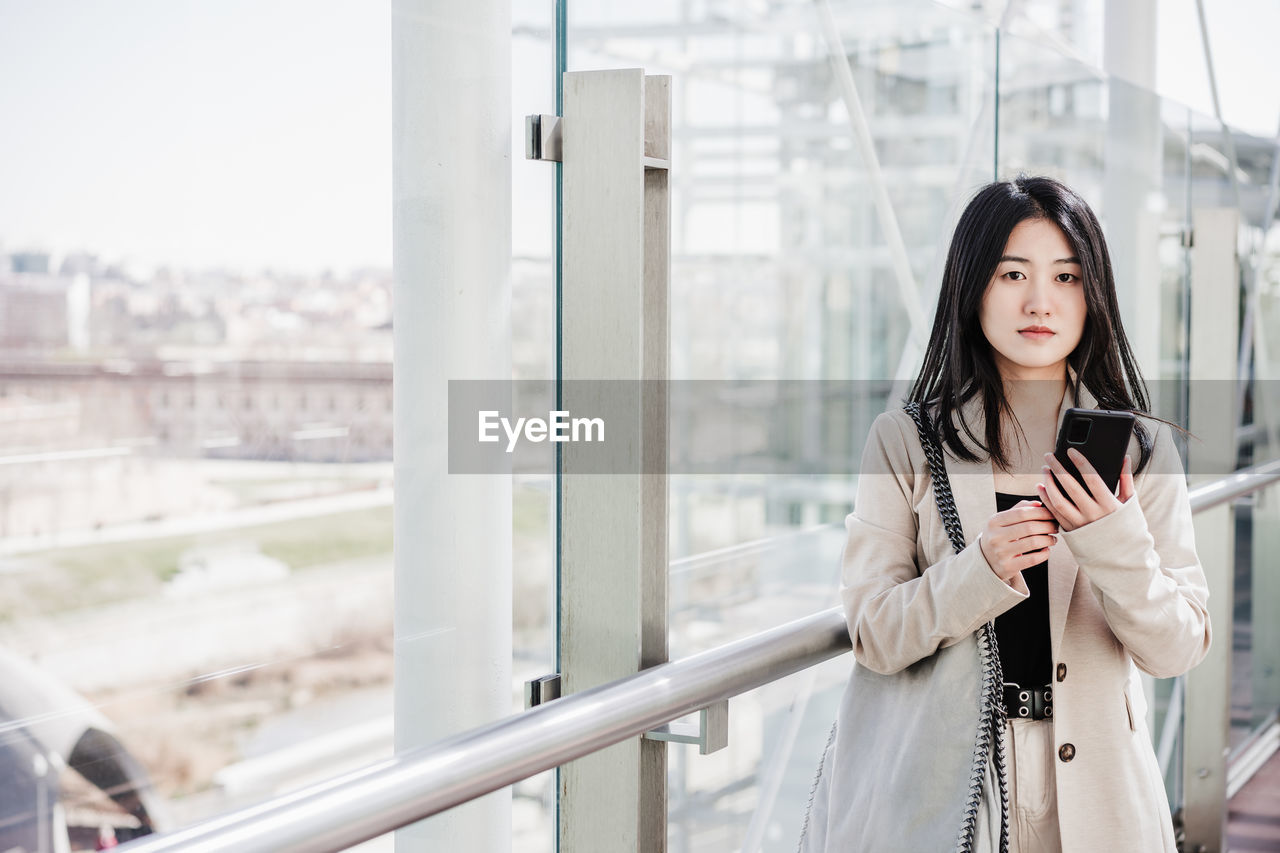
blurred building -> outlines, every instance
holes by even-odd
[[[212,364],[120,361],[76,363],[16,359],[11,356],[0,367],[0,537],[40,537],[128,522],[195,515],[228,509],[236,503],[233,496],[209,487],[194,461],[205,459],[327,463],[390,462],[392,453],[391,365],[387,363],[241,362]]]
[[[32,272],[22,271],[0,275],[0,348],[23,350],[62,349],[85,351],[89,344],[90,282],[88,275],[51,275],[44,271]],[[24,266],[47,266],[47,258],[44,264],[28,264]],[[15,268],[21,265],[15,260]]]
[[[0,369],[0,434],[9,434],[15,443],[6,445],[10,451],[37,437],[47,446],[56,435],[64,436],[62,442],[92,446],[125,442],[150,448],[149,452],[166,456],[326,462],[390,461],[392,448],[392,376],[390,363],[290,362],[186,362],[113,360],[104,362],[72,363],[8,360]],[[53,432],[40,432],[51,421],[57,425]]]

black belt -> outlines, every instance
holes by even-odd
[[[1047,685],[1027,689],[1017,684],[1005,682],[1004,687],[1004,699],[1007,716],[1013,719],[1022,719],[1041,720],[1051,718],[1053,714],[1052,697],[1052,685]]]

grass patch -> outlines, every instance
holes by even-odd
[[[201,534],[40,552],[22,560],[28,570],[0,575],[0,619],[7,620],[19,615],[44,615],[154,595],[178,571],[180,557],[187,549],[240,542],[255,542],[262,553],[281,560],[294,570],[357,558],[391,553],[394,511],[389,506]]]
[[[293,477],[255,477],[235,478],[210,479],[209,484],[231,493],[241,505],[253,505],[310,496],[345,492],[366,488],[377,488],[377,480],[338,477],[301,480]]]
[[[263,553],[281,560],[295,570],[345,560],[391,553],[393,538],[393,507],[388,506],[273,525],[256,538]],[[244,539],[243,535],[231,538]]]

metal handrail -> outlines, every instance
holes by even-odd
[[[1237,471],[1212,482],[1199,485],[1189,490],[1190,503],[1193,514],[1256,491],[1280,479],[1280,458]]]
[[[273,799],[169,833],[129,842],[118,849],[123,853],[169,853],[173,851],[267,853],[328,853],[371,839],[650,730],[700,708],[790,675],[850,650],[851,644],[842,610],[838,606],[737,641],[570,696]],[[1279,458],[1189,490],[1191,509],[1196,514],[1280,480]]]
[[[756,635],[572,695],[316,785],[181,830],[132,842],[118,849],[132,853],[156,853],[174,851],[265,853],[336,851],[404,826],[649,730],[712,703],[751,690],[843,653],[852,646],[841,608],[832,608]]]

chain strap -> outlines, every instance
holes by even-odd
[[[911,402],[904,408],[912,417],[916,424],[934,487],[937,506],[951,543],[957,554],[965,548],[963,531],[946,470],[942,452],[932,428],[927,422],[921,410],[918,402]]]
[[[982,673],[979,730],[977,734],[968,802],[957,848],[960,853],[972,852],[987,758],[994,742],[996,774],[1000,791],[1001,819],[999,853],[1008,853],[1010,807],[1004,742],[1000,735],[1005,721],[1003,698],[1003,674],[993,622],[987,622],[978,630],[977,637]],[[940,447],[934,431],[916,400],[903,407],[916,424],[934,489],[937,507],[954,550],[959,554],[965,547],[963,532]]]

